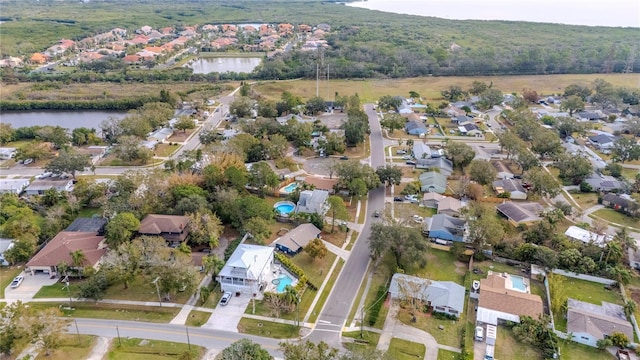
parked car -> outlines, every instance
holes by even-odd
[[[407,152],[404,150],[398,150],[397,149],[396,154],[401,155],[405,155]]]
[[[406,164],[409,165],[415,166],[416,164],[416,162],[414,161],[406,161]]]
[[[340,160],[347,160],[350,159],[346,156],[342,156],[341,155]]]
[[[394,201],[398,202],[402,202],[405,200],[401,197],[397,196],[395,198],[394,196]]]
[[[29,165],[29,164],[33,163],[33,159],[31,158],[24,160],[23,164],[25,165]]]
[[[401,158],[404,160],[411,160],[411,156],[407,155],[406,155]]]
[[[478,341],[483,341],[484,339],[484,330],[481,326],[477,326],[475,330],[475,340]]]
[[[380,218],[380,212],[381,211],[378,210],[374,211],[374,217],[378,218],[379,216]]]
[[[24,279],[22,275],[17,275],[13,280],[10,285],[11,288],[17,288],[20,286]]]
[[[229,302],[232,297],[232,293],[230,292],[225,292],[220,300],[220,305],[224,306],[228,305]]]

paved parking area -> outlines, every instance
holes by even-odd
[[[40,290],[42,286],[46,286],[54,284],[60,279],[57,278],[51,279],[49,274],[44,274],[30,275],[30,272],[22,272],[24,279],[20,287],[14,289],[9,286],[5,289],[5,299],[10,302],[10,301],[23,300],[21,301],[33,299],[34,295]]]
[[[229,331],[238,332],[237,327],[239,322],[246,310],[247,306],[250,306],[251,296],[250,294],[242,294],[239,296],[233,296],[226,306],[217,305],[207,323],[202,326],[204,328]]]

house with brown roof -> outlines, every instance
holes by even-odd
[[[128,55],[123,58],[123,61],[128,64],[136,64],[141,62],[141,57],[137,55]]]
[[[49,58],[45,54],[41,53],[35,53],[30,57],[29,62],[32,64],[43,64],[47,62]]]
[[[602,305],[597,305],[576,300],[569,298],[567,301],[567,333],[572,334],[572,340],[579,343],[594,347],[597,347],[597,341],[610,336],[615,332],[624,333],[629,339],[633,339],[633,327],[627,319],[622,306],[602,301]]]
[[[513,275],[506,273],[496,273],[489,271],[486,279],[480,279],[480,292],[478,301],[477,318],[478,322],[494,325],[498,325],[498,321],[508,321],[520,323],[520,316],[529,316],[536,319],[543,314],[543,303],[541,297],[530,293],[530,286],[527,279],[520,276]]]
[[[338,183],[338,179],[334,178],[332,179],[328,178],[324,178],[312,176],[306,176],[303,181],[306,183],[315,187],[315,189],[328,191],[331,195],[335,193],[335,187]]]
[[[190,220],[188,216],[170,215],[149,214],[141,221],[138,233],[142,235],[160,236],[168,242],[172,244],[177,244],[185,241],[189,233],[188,226]]]
[[[29,271],[33,275],[39,272],[54,274],[58,271],[57,266],[63,262],[73,267],[73,258],[71,254],[77,251],[81,251],[84,256],[81,267],[91,267],[98,269],[100,261],[107,250],[104,241],[104,236],[98,236],[96,232],[84,232],[62,231],[52,239],[26,264],[25,271]]]

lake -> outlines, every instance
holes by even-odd
[[[613,0],[604,2],[591,0],[544,0],[530,1],[496,0],[487,1],[471,0],[370,0],[347,3],[347,6],[357,7],[393,13],[435,17],[447,19],[466,20],[493,20],[522,21],[576,25],[622,27],[640,27],[640,1],[634,0]]]
[[[219,58],[197,58],[184,66],[192,68],[194,73],[199,74],[205,74],[214,72],[223,73],[227,72],[250,73],[261,63],[262,58],[248,57],[228,58],[223,57]]]
[[[0,113],[0,123],[10,123],[13,128],[26,127],[38,125],[43,126],[47,125],[56,126],[60,126],[71,130],[80,127],[93,128],[100,132],[100,123],[104,120],[111,116],[113,117],[122,118],[126,115],[126,112],[111,111],[26,111],[22,112],[6,112]]]

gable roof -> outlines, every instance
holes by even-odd
[[[616,205],[620,207],[625,208],[632,204],[634,202],[631,200],[629,200],[622,197],[613,193],[608,193],[603,196],[603,201],[605,201],[614,205]]]
[[[421,186],[421,190],[425,192],[434,192],[443,193],[446,191],[447,183],[447,176],[434,171],[425,172],[419,175],[419,179]]]
[[[444,214],[438,214],[431,217],[431,219],[428,230],[431,232],[434,231],[443,231],[448,233],[454,236],[463,236],[464,228],[466,224],[466,220],[457,218]]]
[[[277,239],[272,244],[278,244],[296,252],[310,243],[312,239],[317,238],[321,232],[317,227],[310,223],[306,223],[298,226]]]
[[[480,279],[480,292],[478,306],[488,309],[519,316],[529,316],[537,320],[539,315],[543,313],[543,303],[540,296],[509,289],[506,288],[506,279],[498,273],[489,273],[486,279]]]
[[[495,190],[496,189],[501,188],[505,191],[507,191],[511,193],[515,192],[519,192],[526,193],[526,191],[520,182],[520,181],[513,179],[504,179],[502,180],[498,180],[493,182],[492,184]]]
[[[424,132],[428,132],[426,127],[421,121],[411,120],[406,123],[405,128],[407,132],[409,132],[415,130],[419,130]]]
[[[66,262],[69,266],[73,266],[73,260],[70,253],[80,250],[86,258],[83,262],[82,266],[94,266],[102,257],[106,252],[106,248],[100,246],[105,237],[97,236],[95,232],[76,232],[62,231],[49,241],[46,246],[35,255],[26,265],[27,267],[34,266],[56,266],[62,262]]]
[[[413,155],[416,158],[430,158],[431,156],[431,151],[430,147],[426,144],[422,142],[414,142],[412,149]]]
[[[437,193],[431,192],[425,192],[423,196],[423,201],[428,201],[433,200],[439,203],[441,201],[445,199],[446,197],[443,195]]]
[[[170,215],[148,214],[141,222],[138,232],[142,234],[160,235],[162,233],[180,233],[186,228],[189,223],[189,216]]]
[[[438,206],[437,211],[439,212],[446,211],[450,211],[459,212],[462,207],[462,202],[459,200],[455,198],[451,197],[443,197],[445,198],[438,202]]]
[[[601,134],[597,134],[599,135],[591,136],[588,138],[591,142],[596,143],[601,145],[604,144],[612,143],[616,141],[616,137],[612,135]]]
[[[218,275],[223,277],[236,276],[240,273],[244,275],[248,279],[255,280],[259,279],[262,271],[271,260],[274,252],[274,248],[266,246],[244,244],[240,244],[233,253]]]
[[[567,302],[568,307],[567,312],[567,329],[568,333],[587,333],[598,339],[603,339],[605,335],[610,335],[614,332],[620,332],[626,335],[629,339],[633,339],[633,329],[626,317],[622,306],[603,301],[601,306],[584,302],[569,298]]]
[[[416,159],[416,165],[421,168],[435,168],[439,169],[441,174],[448,176],[453,172],[453,166],[452,162],[448,159],[441,157],[436,158]]]
[[[329,192],[325,190],[305,190],[300,192],[300,196],[296,208],[296,212],[311,213],[320,213],[324,211],[323,208],[329,196]]]
[[[571,226],[565,231],[565,235],[570,238],[580,241],[587,244],[592,243],[601,247],[605,245],[605,242],[609,239],[604,235],[600,235],[579,227],[575,226]]]
[[[539,204],[534,202],[505,202],[497,206],[496,205],[497,210],[509,219],[517,223],[536,221],[540,220],[542,218],[538,215],[545,209]]]
[[[394,273],[389,288],[389,292],[392,297],[398,298],[408,296],[430,302],[432,306],[445,306],[462,313],[464,308],[464,303],[465,291],[464,287],[456,283],[449,281],[436,281],[398,273]]]

